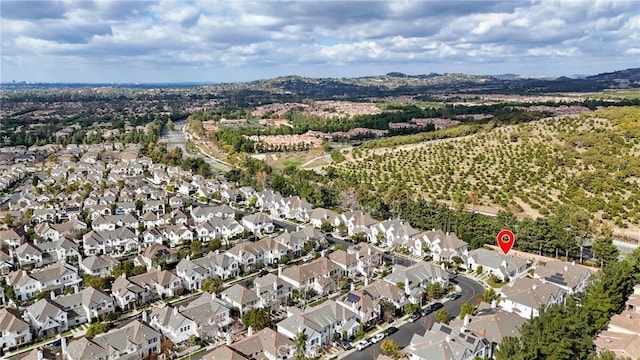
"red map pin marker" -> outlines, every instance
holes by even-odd
[[[506,230],[501,230],[497,236],[497,241],[504,254],[505,254],[506,256],[513,246],[515,242],[515,236],[512,231],[508,230],[504,229]]]

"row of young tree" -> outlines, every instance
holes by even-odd
[[[508,337],[504,338],[496,354],[496,360],[514,360],[547,359],[565,360],[576,359],[603,360],[616,360],[615,356],[611,352],[595,353],[592,340],[595,335],[606,328],[611,315],[622,310],[628,297],[633,291],[633,286],[640,283],[640,248],[636,250],[622,261],[609,263],[596,275],[594,280],[581,295],[575,298],[568,298],[566,305],[559,304],[543,309],[538,317],[533,319],[522,326],[519,337]]]

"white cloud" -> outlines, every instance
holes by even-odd
[[[2,0],[1,24],[2,77],[47,81],[63,80],[82,74],[100,74],[105,65],[114,66],[112,73],[130,77],[131,71],[117,71],[117,67],[140,70],[135,76],[149,76],[149,82],[165,67],[176,69],[183,67],[189,71],[174,71],[176,76],[191,75],[191,79],[174,78],[175,81],[217,79],[218,73],[211,73],[212,68],[220,69],[220,74],[226,76],[225,67],[246,69],[249,77],[264,71],[264,77],[287,70],[315,74],[322,69],[329,71],[326,76],[348,73],[338,67],[387,71],[423,72],[468,71],[484,73],[527,71],[527,66],[571,73],[587,73],[616,70],[610,64],[632,67],[640,66],[636,47],[629,46],[640,41],[640,16],[633,1],[555,1],[549,0],[521,2],[433,1],[214,1],[206,0],[184,1],[175,0],[157,1],[25,1]],[[49,68],[72,69],[76,63],[76,72],[33,70]],[[33,74],[52,78],[29,78]],[[38,57],[30,61],[28,54]],[[86,81],[101,81],[96,77]]]

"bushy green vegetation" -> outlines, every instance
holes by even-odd
[[[554,305],[541,311],[540,315],[522,326],[519,338],[505,337],[496,354],[496,359],[503,360],[552,359],[564,360],[575,359],[588,359],[594,352],[592,338],[600,331],[606,328],[611,314],[622,310],[626,300],[633,290],[633,285],[640,283],[640,249],[636,249],[628,258],[621,262],[613,262],[605,266],[596,276],[595,280],[588,287],[579,300],[569,298],[566,305]]]
[[[513,126],[500,127],[464,138],[421,145],[408,149],[370,149],[380,143],[364,144],[353,152],[354,160],[338,164],[330,173],[358,187],[366,184],[372,193],[382,196],[395,187],[406,189],[409,193],[462,208],[503,209],[532,216],[549,215],[560,203],[570,204],[597,215],[597,220],[608,220],[620,227],[640,223],[640,124],[640,107],[619,107],[601,110],[578,117],[545,120]],[[386,146],[397,140],[391,138],[382,140]],[[463,127],[455,127],[446,130],[455,131]]]

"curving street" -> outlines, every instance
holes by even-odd
[[[466,302],[475,303],[476,296],[483,293],[484,289],[482,285],[475,281],[462,275],[458,275],[457,279],[451,281],[461,287],[462,291],[461,297],[457,300],[444,302],[444,306],[453,317],[459,316],[461,305]],[[399,331],[388,337],[401,347],[407,346],[414,334],[422,334],[434,324],[434,313],[422,318],[413,323],[407,322],[398,326]],[[351,354],[341,358],[348,360],[365,360],[376,359],[379,354],[381,354],[380,343],[376,343],[362,351],[351,350]]]

